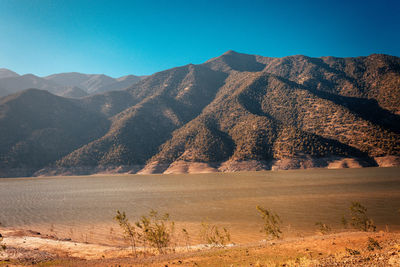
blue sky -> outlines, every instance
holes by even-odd
[[[32,73],[41,76],[54,73],[75,71],[86,73],[103,73],[114,77],[130,74],[143,75],[190,63],[199,64],[210,58],[218,56],[228,50],[273,57],[278,57],[299,54],[317,57],[329,55],[343,57],[368,55],[372,53],[383,53],[400,56],[400,1],[396,0],[330,1],[326,0],[310,1],[269,1],[265,0],[229,1],[189,1],[156,1],[48,0],[0,0],[0,66],[11,69],[21,74]]]

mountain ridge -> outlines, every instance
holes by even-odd
[[[141,80],[144,76],[127,75],[117,78],[113,78],[103,74],[86,74],[75,72],[60,73],[42,77],[31,74],[20,75],[8,69],[0,69],[0,97],[4,96],[24,90],[32,88],[43,89],[57,95],[73,98],[77,98],[91,95],[104,93],[109,91],[122,90]]]
[[[285,169],[323,167],[327,168],[379,166],[394,166],[400,164],[400,58],[376,53],[366,57],[348,58],[325,57],[315,58],[299,55],[280,58],[265,57],[228,51],[222,55],[197,65],[190,64],[158,72],[139,81],[126,89],[70,100],[74,105],[108,120],[108,127],[103,128],[103,135],[93,139],[33,173],[34,175],[87,174],[102,172],[169,173]],[[0,119],[2,107],[0,103]]]

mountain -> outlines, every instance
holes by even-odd
[[[76,98],[91,95],[98,94],[110,91],[121,90],[131,86],[143,78],[140,76],[128,75],[116,79],[102,74],[84,74],[75,72],[54,74],[46,77],[39,77],[32,74],[20,75],[7,69],[0,69],[0,97],[8,95],[32,88],[46,90],[57,95]]]
[[[4,68],[0,68],[0,79],[3,78],[16,77],[20,76],[18,74],[10,70]]]
[[[33,88],[45,90],[55,94],[61,93],[64,87],[52,81],[41,78],[32,74],[27,74],[19,76],[14,76],[2,78],[0,80],[0,96],[4,96],[21,91],[27,89]]]
[[[14,175],[19,176],[29,176],[39,169],[45,167],[85,144],[100,137],[108,130],[109,122],[106,117],[83,108],[75,103],[71,100],[53,95],[44,90],[30,89],[0,99],[0,127],[1,131],[0,140],[0,176]]]
[[[71,98],[79,98],[84,97],[90,95],[87,92],[76,86],[72,86],[70,87],[65,89],[61,94],[61,96]]]
[[[43,78],[47,80],[52,81],[65,87],[78,87],[82,89],[89,94],[96,94],[111,91],[124,89],[132,85],[141,80],[140,76],[129,75],[125,76],[115,79],[106,75],[100,74],[85,74],[72,72],[70,73],[64,73],[54,74]]]
[[[90,79],[91,75],[74,72],[70,72],[68,73],[64,73],[54,74],[44,77],[44,79],[52,81],[65,87],[71,87],[76,86],[78,87],[89,79]]]
[[[109,127],[102,127],[103,133],[96,137],[91,135],[84,144],[74,146],[69,152],[51,159],[45,168],[28,166],[36,170],[35,175],[63,174],[87,174],[99,172],[166,173],[283,169],[323,167],[329,168],[400,165],[400,57],[374,54],[366,57],[348,58],[323,57],[315,58],[300,55],[277,58],[257,56],[229,51],[200,65],[191,64],[156,73],[143,79],[126,89],[66,101],[82,110],[109,122]],[[7,165],[9,169],[21,167],[12,154],[7,154],[12,166]],[[11,119],[16,125],[20,125],[24,115]],[[30,116],[37,117],[39,111],[31,110]],[[0,111],[8,109],[0,103]],[[12,135],[11,131],[2,135]],[[12,95],[17,99],[22,96]]]
[[[133,75],[126,75],[128,76],[123,76],[119,78],[115,79],[116,81],[110,84],[103,86],[100,87],[95,90],[96,93],[101,93],[111,91],[120,90],[125,89],[133,85],[138,82],[142,79],[142,77]]]

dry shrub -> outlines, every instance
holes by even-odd
[[[151,247],[156,248],[158,252],[162,254],[166,252],[166,248],[170,245],[174,230],[175,225],[173,221],[170,221],[169,215],[170,214],[166,213],[160,217],[157,211],[151,210],[147,216],[142,216],[139,221],[135,223],[137,228],[141,230],[141,239],[145,245],[147,242]]]
[[[261,231],[265,233],[267,239],[279,239],[281,236],[282,232],[280,229],[280,225],[282,222],[279,216],[275,213],[271,211],[260,206],[255,207],[259,212],[263,220],[263,226]]]
[[[373,220],[370,219],[367,215],[367,208],[362,205],[358,202],[352,202],[352,204],[350,207],[350,223],[354,228],[365,232],[372,231],[372,232],[376,231],[376,227],[374,224]]]
[[[134,225],[131,224],[126,216],[125,212],[122,212],[122,213],[118,210],[117,209],[117,213],[114,218],[122,229],[124,234],[124,238],[130,245],[135,256],[137,256],[137,249],[136,251],[138,240],[139,242],[139,235]]]
[[[207,244],[214,246],[224,246],[229,242],[231,241],[231,237],[229,232],[227,228],[223,227],[221,231],[216,225],[212,225],[207,222],[204,222],[200,225],[202,226],[200,236]]]
[[[318,230],[320,233],[324,235],[330,233],[332,229],[331,228],[331,227],[321,222],[316,222],[315,225],[319,227]]]

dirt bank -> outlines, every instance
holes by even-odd
[[[0,265],[15,266],[19,265],[60,266],[109,266],[113,265],[128,266],[245,266],[364,266],[400,266],[400,233],[386,232],[369,233],[363,232],[345,232],[326,235],[317,235],[305,237],[289,238],[272,241],[261,241],[257,243],[238,245],[222,248],[215,248],[204,246],[182,247],[161,256],[149,251],[146,256],[133,257],[131,251],[128,247],[117,247],[75,242],[68,240],[62,240],[49,236],[42,236],[38,233],[33,231],[2,230],[4,238],[3,242],[8,247],[0,252]]]

